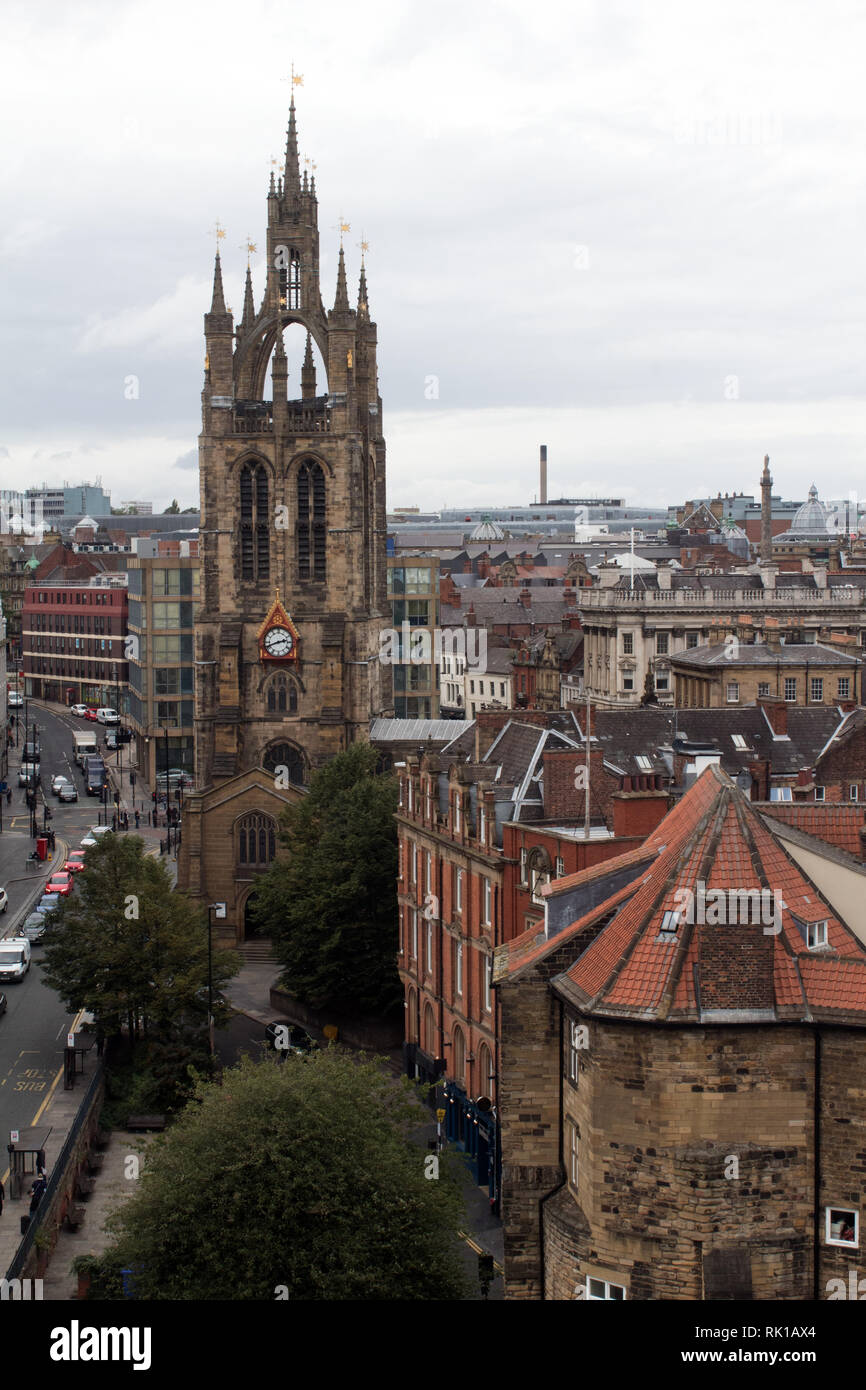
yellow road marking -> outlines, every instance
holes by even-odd
[[[483,1249],[473,1238],[463,1231],[458,1230],[457,1234],[477,1255],[488,1255],[491,1253]],[[494,1258],[493,1265],[496,1274],[504,1275],[504,1268]]]

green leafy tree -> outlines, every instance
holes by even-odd
[[[133,1269],[136,1298],[158,1300],[372,1300],[455,1299],[466,1295],[458,1235],[464,1213],[455,1171],[446,1155],[430,1156],[407,1136],[425,1117],[407,1078],[394,1078],[376,1062],[331,1049],[312,1056],[254,1062],[247,1058],[223,1075],[221,1086],[199,1081],[195,1098],[168,1132],[150,1147],[137,1191],[111,1220],[116,1242],[103,1259],[102,1296],[107,1292],[105,1273],[114,1273],[114,1296],[118,1296],[119,1269]]]
[[[288,854],[275,860],[258,884],[253,912],[257,927],[273,936],[275,954],[283,967],[282,981],[291,994],[316,1008],[329,1007],[346,1011],[385,1011],[395,1006],[402,993],[395,965],[398,946],[396,885],[397,865],[396,807],[397,791],[394,777],[377,772],[377,751],[366,744],[353,744],[318,771],[311,782],[308,795],[284,811],[280,839]]]
[[[177,499],[172,499],[172,501],[168,507],[163,512],[164,515],[174,515],[180,513],[180,508]]]
[[[131,1043],[154,1034],[164,1039],[176,1032],[207,1026],[207,925],[203,912],[174,890],[167,868],[147,854],[141,837],[107,835],[87,851],[85,870],[77,876],[76,890],[52,913],[51,933],[47,936],[43,968],[46,982],[59,993],[70,1010],[91,1010],[108,1035],[126,1025]],[[215,991],[238,970],[240,962],[236,954],[220,950],[213,953],[213,982]],[[229,1012],[221,1002],[214,1010],[216,1022],[225,1023]]]

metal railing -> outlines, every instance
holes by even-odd
[[[60,1153],[54,1164],[45,1192],[36,1212],[31,1218],[28,1228],[21,1241],[6,1274],[7,1280],[19,1278],[34,1244],[36,1238],[51,1207],[52,1200],[65,1177],[67,1165],[84,1123],[84,1117],[89,1114],[90,1107],[103,1076],[104,1066],[100,1060],[97,1066]]]

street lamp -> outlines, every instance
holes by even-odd
[[[208,905],[208,1018],[209,1040],[209,1053],[212,1065],[214,1054],[213,988],[212,965],[212,919],[226,919],[226,902],[219,902]]]

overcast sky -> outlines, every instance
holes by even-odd
[[[866,491],[865,325],[866,10],[845,0],[730,0],[722,6],[642,1],[357,2],[82,0],[70,5],[34,1],[4,10],[0,73],[2,132],[0,488],[101,479],[117,503],[133,497],[196,504],[204,326],[211,291],[215,219],[228,229],[222,245],[227,301],[240,312],[247,234],[260,246],[252,261],[257,304],[261,294],[268,172],[284,147],[291,63],[305,78],[296,95],[301,153],[316,160],[325,305],[333,302],[339,215],[352,223],[344,244],[354,292],[365,235],[371,315],[377,320],[390,505],[525,504],[536,496],[538,443],[548,444],[550,495],[618,495],[656,505],[718,490],[756,491],[765,451],[781,495],[802,498],[814,478],[823,497]]]

